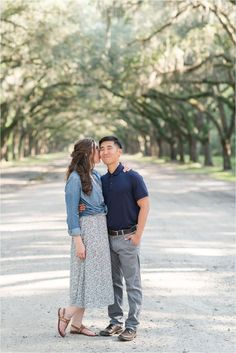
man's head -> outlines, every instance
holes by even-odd
[[[114,136],[107,136],[102,138],[99,142],[100,156],[103,162],[108,166],[117,163],[122,152],[122,146],[119,140]]]

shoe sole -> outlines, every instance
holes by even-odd
[[[111,334],[105,334],[99,333],[100,336],[109,337],[121,334],[123,331],[123,329],[120,330],[115,332]]]
[[[58,325],[57,326],[59,335],[64,338],[66,334],[67,333],[62,333],[62,331],[60,329],[60,312],[61,308],[58,308]]]

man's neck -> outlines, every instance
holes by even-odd
[[[107,166],[108,168],[109,173],[112,174],[117,168],[120,163],[119,161],[117,162],[116,162]]]

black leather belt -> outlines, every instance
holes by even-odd
[[[110,236],[125,235],[132,233],[137,229],[136,225],[134,226],[130,227],[132,228],[126,229],[116,230],[108,229],[108,233]]]

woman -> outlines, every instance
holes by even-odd
[[[77,142],[71,155],[72,159],[67,172],[67,180],[65,190],[65,195],[67,214],[68,233],[72,237],[71,246],[70,290],[70,306],[58,309],[58,332],[63,338],[66,333],[66,328],[71,320],[71,328],[70,333],[75,334],[83,334],[89,336],[96,336],[96,333],[87,328],[82,324],[85,308],[97,308],[110,305],[114,303],[114,296],[112,282],[109,245],[106,222],[106,214],[107,210],[103,199],[100,176],[94,169],[94,165],[100,162],[99,152],[98,147],[93,139],[87,138]],[[86,206],[85,210],[78,214],[78,210],[80,203]]]

